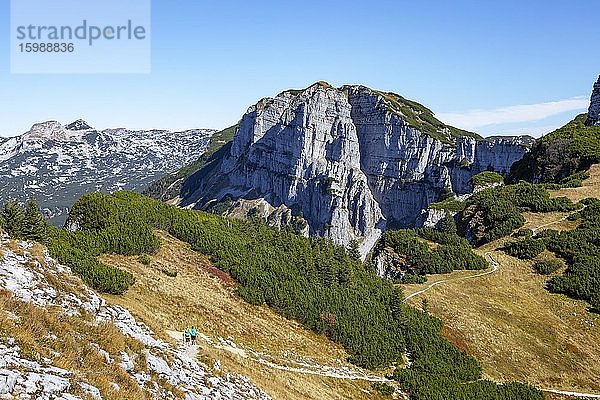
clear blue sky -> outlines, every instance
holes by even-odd
[[[600,52],[598,48],[598,28],[600,21],[600,2],[596,0],[578,1],[380,1],[255,1],[153,0],[152,5],[152,73],[144,75],[11,75],[9,55],[9,0],[0,0],[0,135],[9,136],[24,133],[34,122],[51,119],[67,122],[82,117],[98,128],[114,127],[179,129],[197,127],[221,128],[235,123],[249,106],[262,97],[271,96],[287,88],[300,88],[323,79],[335,85],[358,83],[397,93],[423,103],[444,119],[485,134],[504,133],[540,133],[561,124],[585,109],[592,85],[600,72]]]

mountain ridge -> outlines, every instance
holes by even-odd
[[[210,138],[215,131],[207,129],[195,129],[178,132],[162,130],[130,130],[123,128],[98,130],[81,119],[65,125],[53,120],[33,124],[31,129],[21,135],[0,140],[0,200],[26,200],[29,196],[36,197],[48,217],[58,224],[62,223],[69,208],[80,195],[92,191],[113,191],[127,189],[140,191],[158,178],[191,162],[207,148]]]

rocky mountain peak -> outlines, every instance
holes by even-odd
[[[592,90],[590,105],[588,112],[588,117],[585,125],[594,126],[600,126],[600,75],[593,87],[593,92]]]
[[[65,126],[58,121],[52,120],[34,124],[30,130],[22,136],[25,141],[32,141],[36,142],[53,140],[58,142],[81,141],[83,137],[83,133],[94,129],[82,119],[79,119]]]
[[[329,237],[337,243],[347,245],[352,240],[358,240],[363,256],[370,250],[384,228],[415,226],[422,209],[450,193],[462,194],[471,191],[469,180],[475,174],[490,169],[506,175],[511,165],[528,151],[526,140],[493,138],[485,141],[479,135],[448,126],[436,119],[432,111],[420,104],[393,93],[374,90],[361,85],[351,85],[335,88],[325,82],[318,82],[305,89],[284,91],[273,98],[266,98],[251,106],[243,117],[229,150],[221,154],[220,158],[190,177],[184,185],[181,205],[207,209],[214,207],[231,215],[242,215],[245,209],[257,214],[266,209],[264,217],[276,225],[280,223],[276,218],[294,221],[299,218],[305,221],[303,233]]]
[[[34,124],[30,130],[22,136],[26,140],[36,140],[40,139],[45,140],[63,140],[67,138],[67,133],[64,127],[57,121],[52,120],[48,121]]]
[[[93,129],[87,122],[82,119],[79,119],[66,126],[66,129],[73,131],[87,130],[91,130]]]

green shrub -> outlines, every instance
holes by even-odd
[[[174,270],[170,270],[163,268],[160,269],[162,273],[169,277],[174,278],[178,276],[178,272]]]
[[[236,293],[243,299],[247,302],[254,305],[264,305],[265,301],[264,295],[262,291],[258,289],[240,286],[236,289]]]
[[[456,200],[453,196],[442,201],[430,204],[429,207],[436,210],[443,210],[452,213],[457,213],[463,210],[465,206],[465,202]]]
[[[533,266],[534,270],[535,270],[540,274],[544,275],[548,275],[553,273],[557,271],[565,265],[559,261],[546,259],[547,260],[540,260],[535,262]]]
[[[143,254],[138,257],[138,261],[142,264],[146,266],[149,266],[152,262],[151,258],[146,254]]]
[[[106,265],[98,261],[96,257],[85,251],[74,247],[55,229],[55,233],[51,237],[49,247],[50,255],[70,267],[73,273],[81,277],[86,284],[101,292],[117,295],[124,293],[134,281],[133,276],[127,272],[111,266]]]
[[[447,234],[456,235],[457,233],[457,227],[453,216],[447,211],[446,212],[444,217],[438,224],[438,230],[442,232]]]
[[[567,218],[567,220],[572,221],[577,221],[581,219],[581,213],[577,212],[573,213],[571,213]]]
[[[386,383],[376,382],[372,383],[374,389],[382,395],[385,396],[391,396],[393,395],[395,391],[394,387]]]
[[[456,270],[474,270],[485,269],[488,265],[484,258],[474,253],[466,240],[453,233],[444,232],[430,228],[424,228],[415,231],[411,230],[389,231],[385,232],[378,244],[379,248],[390,247],[398,254],[402,255],[405,263],[404,267],[409,272],[408,276],[431,274],[446,273]],[[422,241],[418,240],[419,237],[438,243],[440,246],[432,250]],[[405,279],[414,279],[410,277]]]
[[[562,211],[573,211],[581,207],[564,197],[551,198],[548,192],[540,185],[534,185],[523,181],[518,184],[489,188],[474,195],[467,201],[465,209],[461,214],[459,220],[459,231],[464,235],[470,234],[475,245],[481,245],[508,235],[516,229],[524,225],[525,221],[521,213],[525,211],[539,212]]]
[[[503,250],[508,254],[514,257],[522,259],[532,259],[536,257],[540,254],[545,250],[545,246],[543,241],[530,238],[519,241],[513,242],[505,246]]]
[[[520,238],[529,238],[533,236],[533,232],[531,229],[527,228],[522,228],[514,232],[512,236]]]
[[[587,206],[590,205],[595,205],[600,204],[600,199],[594,198],[585,198],[580,201],[580,203]]]
[[[591,165],[600,162],[600,126],[585,126],[586,114],[581,114],[564,126],[536,140],[530,152],[525,155],[523,159],[512,165],[508,182],[516,182],[523,179],[530,182],[551,183],[566,185],[575,185],[586,178],[585,172],[589,169]]]
[[[421,374],[411,370],[401,369],[396,369],[395,373],[395,378],[409,391],[411,400],[510,400],[521,400],[525,399],[534,400],[544,400],[544,394],[531,386],[518,383],[505,383],[500,385],[495,382],[485,380],[481,380],[467,383],[451,378],[434,374]]]
[[[588,170],[584,170],[575,173],[561,180],[560,184],[564,187],[578,187],[582,186],[582,181],[590,178],[590,174]]]
[[[567,261],[567,267],[563,275],[551,278],[547,285],[550,292],[563,293],[574,298],[587,300],[594,308],[598,308],[597,300],[600,296],[600,199],[587,199],[581,202],[587,206],[579,212],[581,216],[581,222],[575,230],[561,232],[546,242],[548,249]]]
[[[402,278],[395,280],[395,283],[402,284],[421,284],[427,282],[427,278],[426,277],[422,275],[418,275],[411,273],[407,273],[402,276]]]
[[[504,180],[503,176],[496,172],[488,171],[484,171],[475,175],[471,178],[471,182],[474,187],[481,187],[488,186],[496,184],[503,184]]]

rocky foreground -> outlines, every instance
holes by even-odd
[[[271,399],[268,395],[252,384],[246,377],[232,374],[220,376],[218,371],[198,362],[186,348],[179,348],[157,336],[149,327],[135,319],[128,310],[108,303],[85,285],[65,267],[57,263],[44,252],[35,256],[39,250],[32,243],[11,241],[5,235],[0,242],[0,300],[4,306],[0,311],[0,321],[6,321],[7,327],[0,327],[0,398],[11,399],[67,400],[113,398],[129,398],[122,387],[126,385],[135,387],[145,398],[166,399],[184,398],[189,399]],[[20,315],[20,310],[38,310],[46,315],[59,309],[56,317],[78,326],[83,320],[90,325],[90,331],[99,327],[103,329],[114,328],[120,337],[116,339],[130,343],[126,349],[115,354],[104,349],[78,327],[73,327],[77,333],[79,343],[98,360],[98,364],[70,370],[53,365],[64,356],[58,351],[61,332],[50,332],[42,337],[34,337],[34,344],[22,341],[6,333],[20,333],[27,325],[40,322],[25,320],[26,314]],[[112,376],[96,377],[94,371],[106,368],[115,371]],[[39,345],[48,356],[42,355],[30,348]],[[95,381],[109,384],[109,389],[95,385]]]

